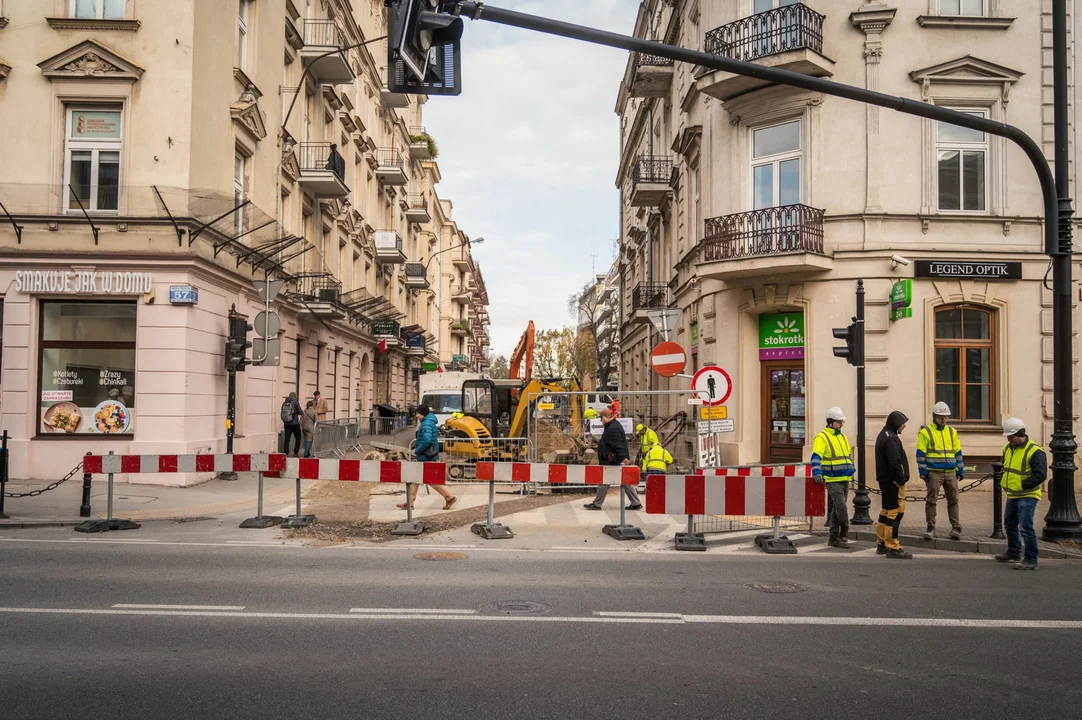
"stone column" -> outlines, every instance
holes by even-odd
[[[850,22],[865,34],[864,53],[866,68],[866,89],[874,91],[879,91],[879,66],[882,54],[882,33],[891,23],[896,13],[896,9],[877,2],[865,2],[860,9],[850,14]],[[879,122],[880,108],[873,105],[866,105],[866,204],[864,212],[870,214],[879,214],[883,212],[880,202],[880,192],[882,168]]]

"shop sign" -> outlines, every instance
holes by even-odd
[[[131,272],[51,270],[49,271],[19,271],[15,272],[16,291],[29,294],[40,293],[85,294],[91,293],[110,294],[142,294],[150,292],[153,288],[152,273]]]
[[[804,359],[804,318],[802,312],[786,312],[788,313],[764,314],[759,316],[759,360]]]
[[[117,111],[80,111],[72,115],[72,138],[77,140],[86,139],[120,139],[121,112]]]
[[[421,366],[421,370],[425,372],[438,372],[438,364],[430,362],[424,362]]]
[[[181,286],[170,286],[169,291],[169,302],[172,304],[185,305],[198,305],[198,288],[190,285],[183,285]]]
[[[996,279],[1001,280],[1022,280],[1022,263],[1006,261],[941,261],[915,260],[914,276],[918,278]]]
[[[895,282],[892,287],[890,299],[891,301],[891,312],[890,319],[894,321],[906,318],[912,318],[912,312],[911,306],[912,298],[912,281],[909,279],[903,279]]]
[[[690,324],[691,345],[697,345],[699,340],[699,326],[697,322]]]

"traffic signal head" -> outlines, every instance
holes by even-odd
[[[453,7],[455,3],[449,3],[444,0],[388,0],[388,88],[391,92],[434,95],[457,95],[461,93],[460,74],[460,41],[464,26],[462,18],[439,12],[441,9]]]
[[[833,354],[837,357],[843,358],[851,365],[859,367],[864,365],[864,341],[862,323],[858,323],[854,317],[854,322],[845,328],[833,328],[832,333],[834,338],[845,341],[845,347],[833,347]]]
[[[229,320],[229,335],[226,340],[225,349],[225,365],[228,372],[244,371],[247,361],[247,351],[252,345],[247,336],[254,327],[241,317],[231,316]]]

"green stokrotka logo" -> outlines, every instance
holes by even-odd
[[[760,315],[760,348],[783,347],[803,347],[804,343],[803,318],[803,313],[784,313],[776,314]]]

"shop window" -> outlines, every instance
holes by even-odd
[[[71,17],[82,19],[115,19],[122,20],[125,16],[125,6],[126,0],[70,0],[70,11]]]
[[[950,212],[986,212],[988,139],[986,133],[938,121],[936,130],[938,210]],[[982,118],[987,117],[987,112],[975,111],[967,114]]]
[[[94,435],[131,435],[135,430],[136,303],[46,301],[42,303],[39,367],[39,436]]]
[[[65,194],[65,211],[79,210],[79,203],[89,212],[114,212],[118,211],[120,162],[122,146],[122,111],[118,108],[90,108],[68,107],[66,119],[65,150],[65,184],[71,187],[71,191]]]
[[[953,305],[940,308],[935,312],[935,400],[945,402],[950,406],[953,416],[963,422],[991,422],[994,416],[994,400],[996,396],[995,315],[993,311],[969,305]]]

